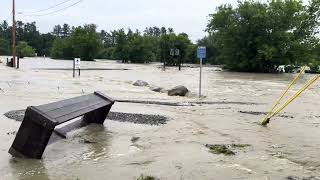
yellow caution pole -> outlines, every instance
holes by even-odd
[[[278,114],[280,112],[286,107],[300,95],[308,88],[320,78],[320,75],[316,75],[315,77],[310,80],[295,94],[286,102],[277,110],[269,115],[270,116],[267,116],[261,124],[265,126],[269,123],[271,118]]]
[[[301,70],[299,74],[295,77],[286,89],[274,104],[271,109],[267,115],[262,121],[263,123],[261,124],[268,124],[269,122],[269,116],[273,113],[275,108],[280,104],[280,102],[283,98],[288,92],[291,88],[297,81],[304,72],[306,68],[306,66],[304,66]]]

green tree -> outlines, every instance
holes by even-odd
[[[69,36],[70,32],[70,26],[67,24],[63,24],[62,29],[62,37],[65,38]]]
[[[88,24],[83,27],[80,27],[76,28],[74,32],[73,32],[68,40],[69,40],[73,50],[74,57],[79,57],[84,60],[93,60],[99,53],[102,46],[102,43],[99,35],[96,31],[96,25],[92,24]]]
[[[167,65],[176,66],[180,63],[189,62],[189,63],[194,62],[194,53],[196,52],[190,52],[190,50],[193,51],[194,49],[193,45],[186,34],[184,33],[177,35],[174,33],[172,29],[171,30],[169,29],[171,33],[162,35],[161,39],[160,40],[160,44],[161,53],[160,51],[161,56],[162,57],[160,58],[165,60]],[[180,53],[179,56],[174,57],[170,55],[170,50],[173,49],[179,49]]]
[[[51,49],[51,54],[50,54],[53,59],[73,59],[74,57],[72,45],[68,39],[64,39],[56,38],[53,43],[53,45]]]
[[[129,59],[130,59],[132,63],[148,63],[155,60],[155,55],[152,50],[152,43],[150,38],[146,38],[139,35],[136,35],[135,37],[131,39],[128,45],[129,47]]]
[[[89,25],[85,25],[82,27],[78,27],[74,29],[74,30],[69,37],[63,38],[56,38],[53,43],[53,46],[51,50],[51,54],[52,58],[56,58],[56,59],[60,58],[65,59],[72,59],[76,57],[80,57],[82,60],[86,60],[90,61],[99,56],[99,53],[101,53],[102,43],[101,39],[99,35],[96,31],[96,25],[92,24],[87,24]]]
[[[314,0],[308,5],[304,5],[302,1],[286,0],[273,0],[266,3],[251,1],[244,1],[239,3],[238,7],[234,8],[230,5],[224,5],[219,7],[217,12],[210,15],[210,19],[207,30],[214,41],[214,46],[218,51],[218,55],[216,58],[224,64],[227,69],[238,71],[261,72],[275,72],[279,65],[284,65],[291,64],[298,65],[303,64],[312,59],[312,50],[316,44],[315,31],[318,26],[319,10],[319,1]]]
[[[10,46],[9,41],[8,41],[5,39],[0,38],[0,55],[9,55],[10,53]]]
[[[205,36],[205,37],[199,40],[198,40],[197,44],[198,46],[202,46],[206,47],[206,53],[207,57],[204,62],[211,64],[215,64],[215,65],[224,63],[219,59],[219,56],[217,48],[216,50],[217,45],[215,43],[214,36],[213,38],[210,34],[209,36]],[[196,52],[196,51],[197,50],[193,51]]]
[[[27,42],[22,41],[21,43],[20,41],[17,47],[17,55],[23,58],[24,57],[34,57],[35,55],[35,49],[30,46],[29,46]]]
[[[115,36],[116,46],[115,44],[114,54],[114,58],[121,60],[122,60],[123,63],[127,63],[129,59],[129,48],[128,43],[127,36],[123,28],[119,30],[114,32]]]

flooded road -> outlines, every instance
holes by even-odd
[[[112,61],[82,62],[82,68],[108,68],[117,69],[126,68],[130,70],[99,70],[81,71],[81,77],[72,78],[72,70],[51,70],[47,68],[72,68],[72,61],[52,60],[48,58],[25,58],[21,62],[19,71],[0,65],[0,171],[1,179],[31,179],[35,180],[52,179],[124,179],[133,180],[138,178],[141,174],[154,176],[161,179],[289,179],[315,178],[320,176],[320,110],[319,112],[320,96],[319,82],[311,87],[308,91],[286,108],[282,114],[287,116],[273,118],[268,127],[262,127],[258,124],[264,116],[240,112],[267,112],[278,97],[290,82],[294,75],[288,74],[256,74],[221,72],[213,67],[205,67],[203,71],[203,93],[206,97],[197,99],[199,68],[184,68],[179,72],[177,68],[170,67],[165,72],[156,64],[145,65],[123,64]],[[164,125],[156,126],[142,125],[106,120],[104,126],[92,125],[69,133],[68,138],[52,144],[47,147],[42,160],[28,160],[12,158],[7,152],[11,145],[16,132],[21,124],[2,115],[8,111],[22,109],[32,105],[38,105],[89,93],[100,91],[116,99],[176,102],[204,101],[211,102],[246,102],[242,104],[222,103],[179,107],[141,104],[117,103],[113,106],[112,111],[118,112],[165,115],[170,120]],[[154,92],[145,87],[136,87],[131,84],[138,79],[167,89],[180,85],[186,86],[192,93],[186,97],[170,97],[163,93]],[[233,156],[211,154],[204,144],[233,144],[250,144],[251,146],[239,151]],[[313,75],[305,75],[290,93],[292,94]],[[141,137],[137,142],[131,142],[131,137]],[[94,143],[83,143],[83,139]]]

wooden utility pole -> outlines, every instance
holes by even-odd
[[[163,59],[163,71],[167,70],[166,69],[166,60],[167,46],[166,48],[167,44],[166,39],[167,35],[165,31],[164,36],[165,36],[164,39],[164,44],[163,42],[164,46],[164,49],[163,47],[164,51],[164,53],[163,56],[164,54]]]
[[[13,17],[12,21],[13,19],[12,26],[12,54],[13,58],[11,59],[13,59],[12,63],[12,67],[15,67],[16,65],[15,66],[16,62],[15,64],[16,60],[16,28],[15,13],[15,0],[13,0],[13,9],[12,11]]]

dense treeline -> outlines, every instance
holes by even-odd
[[[235,8],[230,5],[223,5],[218,8],[216,13],[210,15],[210,20],[207,28],[208,36],[199,41],[199,43],[207,46],[209,57],[214,62],[220,64],[224,64],[226,68],[235,71],[258,72],[275,72],[280,65],[301,66],[310,62],[311,68],[318,70],[319,64],[320,47],[318,33],[319,26],[320,0],[311,0],[309,4],[305,6],[302,1],[296,0],[272,0],[265,3],[254,1],[242,1]]]
[[[53,35],[49,33],[45,34],[40,34],[40,33],[37,29],[36,24],[35,22],[29,23],[24,23],[20,21],[17,21],[16,26],[16,30],[17,46],[21,45],[20,49],[20,53],[23,52],[27,52],[27,54],[19,54],[22,56],[31,56],[29,55],[35,56],[34,52],[35,52],[40,56],[46,55],[50,54],[50,48],[51,48],[54,37]],[[0,55],[7,55],[11,54],[11,33],[12,27],[8,25],[7,21],[3,21],[0,25]]]
[[[188,63],[192,63],[196,61],[195,53],[196,45],[191,42],[187,34],[184,33],[176,34],[172,28],[163,28],[154,27],[146,28],[144,32],[137,30],[133,32],[130,28],[126,31],[122,29],[109,32],[105,31],[97,32],[97,27],[93,24],[88,24],[83,26],[75,27],[66,24],[54,26],[52,33],[42,34],[37,30],[35,22],[25,24],[21,21],[17,21],[17,29],[18,55],[23,56],[34,56],[36,53],[39,57],[45,55],[57,59],[72,59],[77,56],[85,60],[92,60],[97,58],[122,60],[122,62],[145,63],[156,61],[165,61],[167,65],[176,65],[180,62]],[[0,26],[0,55],[9,55],[11,52],[11,28],[5,20]],[[180,49],[180,55],[175,57],[169,55],[170,49]]]
[[[320,57],[319,21],[320,13],[320,0],[310,0],[309,4],[305,4],[302,0],[272,0],[265,2],[250,0],[238,1],[237,6],[225,5],[218,7],[215,13],[211,14],[206,30],[208,35],[197,42],[197,44],[193,44],[186,33],[175,33],[172,28],[160,27],[148,27],[143,31],[127,29],[121,29],[108,32],[103,30],[98,32],[95,24],[88,24],[80,27],[72,27],[68,24],[56,25],[51,33],[41,34],[37,29],[35,22],[29,23],[17,22],[17,34],[18,52],[21,56],[46,55],[58,59],[72,59],[78,56],[84,60],[103,59],[111,59],[120,60],[125,63],[129,62],[138,63],[146,63],[154,61],[166,62],[167,65],[176,65],[180,63],[197,63],[196,52],[197,46],[207,46],[207,54],[206,63],[223,65],[228,69],[234,71],[257,72],[276,72],[280,66],[285,65],[285,69],[289,71],[306,64],[315,72],[319,71]],[[11,53],[11,28],[5,20],[0,25],[0,55],[6,55]],[[180,55],[175,57],[170,56],[170,49],[180,49]]]
[[[121,60],[125,63],[129,62],[138,63],[146,63],[154,61],[161,61],[165,60],[168,65],[177,65],[179,61],[186,62],[195,62],[195,50],[196,46],[190,41],[187,34],[183,33],[177,35],[172,28],[164,28],[152,27],[148,28],[142,33],[138,30],[133,32],[130,28],[126,31],[123,29],[107,32],[103,30],[99,33],[96,32],[96,26],[92,24],[81,27],[73,28],[70,30],[67,25],[60,26],[60,25],[55,26],[53,33],[56,38],[53,44],[51,55],[54,58],[70,58],[78,56],[86,60],[91,60],[95,58],[106,59],[112,59]],[[175,49],[180,49],[180,55],[176,57],[169,56],[170,49]]]
[[[195,50],[196,46],[190,41],[188,35],[184,33],[176,34],[172,28],[165,28],[151,27],[145,29],[143,33],[137,30],[134,32],[130,29],[126,32],[122,29],[109,33],[104,31],[100,33],[103,40],[104,51],[99,55],[103,58],[112,59],[120,59],[126,62],[130,61],[136,63],[145,63],[153,61],[161,61],[165,60],[166,64],[171,65],[177,65],[181,61],[187,63],[191,63],[196,61]],[[180,49],[180,55],[176,57],[170,56],[170,49]]]

